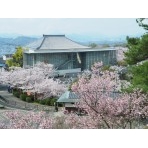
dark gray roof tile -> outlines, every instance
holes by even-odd
[[[73,92],[69,91],[66,91],[65,93],[61,95],[61,97],[56,101],[59,102],[65,102],[74,103],[78,101],[79,99],[78,95]]]
[[[58,49],[85,49],[90,48],[90,47],[82,45],[69,39],[70,38],[65,37],[65,35],[43,35],[43,38],[40,39],[26,46],[27,48],[34,49],[43,50]]]

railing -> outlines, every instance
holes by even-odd
[[[79,73],[81,72],[81,68],[76,68],[74,69],[68,69],[62,70],[58,70],[53,74],[61,76],[66,74]]]
[[[68,60],[58,66],[56,68],[57,71],[60,67],[64,66],[70,62],[75,61],[73,60]]]

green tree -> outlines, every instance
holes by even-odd
[[[92,43],[88,45],[90,46],[89,47],[93,48],[97,47],[97,44],[96,43]]]
[[[127,46],[129,50],[125,53],[125,61],[128,62],[126,63],[130,65],[135,64],[139,62],[147,59],[148,57],[148,34],[143,35],[142,37],[138,38],[131,38],[127,37]]]
[[[12,59],[10,59],[6,60],[6,65],[7,63],[9,67],[13,66],[22,67],[23,65],[23,48],[19,46],[19,47],[16,48],[16,52],[15,53],[12,57]]]
[[[141,65],[132,67],[131,72],[133,76],[133,79],[131,81],[133,89],[134,88],[139,88],[145,92],[145,93],[148,92],[148,61],[145,62]]]
[[[111,47],[109,45],[109,44],[103,44],[103,48]]]
[[[140,19],[136,19],[136,22],[140,25],[138,26],[145,28],[143,29],[148,30],[148,24],[147,23],[148,19],[144,18],[138,18]]]
[[[143,90],[143,92],[147,93],[148,91],[148,33],[146,33],[139,38],[131,38],[127,37],[127,46],[129,50],[125,53],[125,60],[127,64],[131,65],[131,67],[129,71],[129,74],[132,75],[131,84],[133,85],[128,89],[131,90],[135,88],[139,88]],[[146,19],[136,19],[137,23],[146,30],[148,30],[148,24],[142,22]],[[139,64],[140,63],[142,64]]]

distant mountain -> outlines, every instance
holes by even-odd
[[[5,54],[11,54],[15,52],[16,51],[16,47],[19,46],[24,46],[38,39],[39,38],[28,37],[22,36],[20,36],[16,38],[4,38],[0,37],[0,56],[4,55]]]
[[[106,40],[102,41],[94,41],[86,42],[88,41],[84,42],[77,42],[83,45],[86,45],[87,46],[93,43],[97,44],[99,46],[97,47],[108,46],[113,46],[126,44],[126,41],[120,41],[122,40],[113,41]]]
[[[38,39],[36,38],[34,38],[21,36],[19,37],[18,37],[10,41],[11,44],[20,45],[18,46],[23,46],[35,41],[36,40]]]
[[[132,37],[139,37],[143,34],[139,33],[133,35],[129,34],[130,35],[126,34],[128,35],[107,35],[95,33],[86,34],[84,33],[82,34],[71,34],[65,35],[68,37],[72,39],[73,40],[80,42],[88,42],[97,41],[101,42],[108,41],[114,42],[119,41],[126,41],[126,38],[127,36]]]
[[[65,34],[67,37],[75,41],[84,45],[88,45],[92,43],[96,43],[97,45],[101,47],[105,45],[113,46],[116,45],[125,44],[126,42],[126,35],[113,36],[109,36],[101,34],[97,34],[96,33],[92,34]],[[15,52],[16,50],[15,48],[18,46],[24,46],[38,39],[41,36],[33,36],[33,35],[29,37],[27,36],[23,36],[19,34],[0,34],[0,56],[1,56],[5,54],[11,54]],[[132,37],[140,37],[141,35],[142,34],[138,34],[134,36]],[[129,35],[130,37],[132,36],[130,35]]]
[[[143,34],[139,33],[138,33],[134,35],[128,34],[130,35],[112,35],[112,36],[100,34],[93,33],[89,34],[70,34],[66,36],[73,40],[82,44],[87,45],[92,44],[90,43],[95,43],[100,45],[107,44],[111,46],[118,44],[125,44],[126,42],[126,38],[127,36],[132,37],[139,37]]]
[[[0,37],[3,38],[16,38],[20,36],[24,36],[23,35],[15,33],[0,33]]]

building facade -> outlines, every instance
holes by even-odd
[[[28,65],[33,66],[38,62],[44,62],[48,63],[53,64],[55,68],[59,71],[66,71],[64,72],[70,71],[79,72],[86,69],[90,69],[92,64],[96,62],[102,61],[105,65],[112,65],[116,64],[116,50],[112,48],[108,48],[100,49],[94,48],[94,49],[87,46],[81,45],[69,39],[64,35],[43,35],[43,38],[33,43],[29,44],[26,48],[28,48],[24,51],[23,58],[23,65],[24,67]]]

